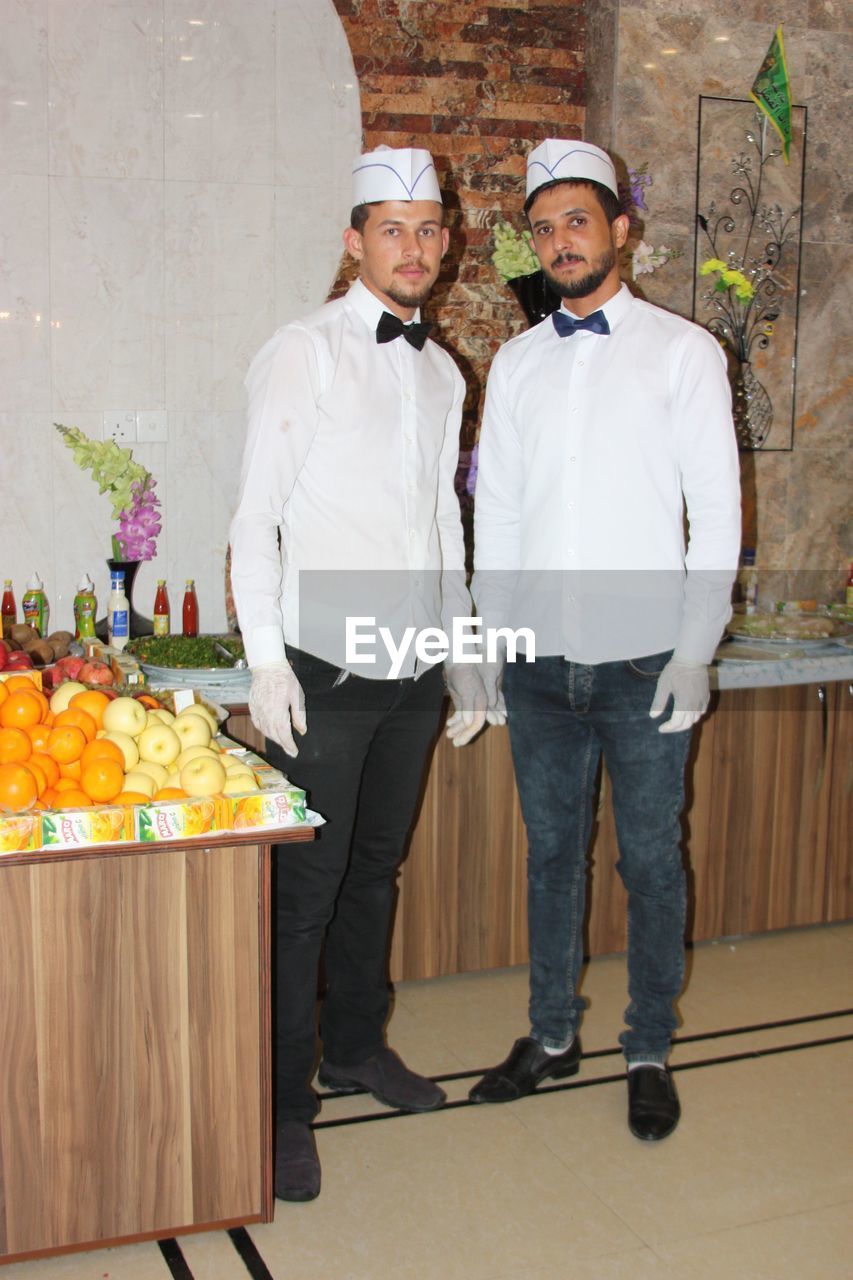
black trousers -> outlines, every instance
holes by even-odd
[[[276,1007],[274,1013],[274,1065],[276,1085],[276,1120],[313,1120],[319,1105],[310,1084],[316,1052],[315,1012],[319,961],[324,939],[326,988],[319,1029],[325,1057],[334,1065],[349,1066],[363,1062],[381,1048],[389,1004],[386,956],[397,871],[412,823],[429,750],[435,738],[443,695],[441,667],[432,668],[418,679],[371,680],[352,675],[336,686],[339,669],[306,653],[290,649],[289,658],[305,693],[308,733],[296,738],[300,755],[293,760],[268,739],[266,757],[308,793],[310,806],[327,818],[313,842],[275,846]]]

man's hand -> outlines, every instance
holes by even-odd
[[[288,661],[255,665],[251,670],[252,680],[248,706],[251,719],[256,728],[268,738],[278,743],[289,756],[296,757],[298,752],[293,735],[293,729],[303,735],[307,730],[307,726],[304,693]]]
[[[447,721],[446,734],[455,748],[467,744],[485,726],[487,710],[487,697],[478,665],[461,663],[446,663],[444,670],[446,685],[454,706],[454,711]]]
[[[673,700],[673,710],[670,718],[659,726],[659,733],[680,732],[691,728],[708,709],[710,695],[708,665],[688,662],[673,657],[663,669],[659,677],[653,701],[649,713],[650,717],[656,718],[662,714],[671,695]]]

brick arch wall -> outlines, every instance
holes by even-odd
[[[468,450],[475,440],[488,365],[496,349],[526,323],[517,303],[496,275],[490,260],[493,223],[520,214],[525,158],[531,144],[547,136],[581,137],[584,123],[584,55],[585,21],[583,0],[515,0],[334,0],[351,47],[361,95],[364,147],[422,145],[432,152],[446,198],[451,244],[438,285],[425,311],[438,327],[436,337],[455,355],[468,385],[462,447]],[[355,274],[354,263],[343,262],[331,296],[342,293]]]

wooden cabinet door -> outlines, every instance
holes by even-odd
[[[853,918],[853,839],[850,834],[853,821],[853,683],[840,682],[835,686],[834,719],[831,749],[830,795],[827,852],[826,897],[825,918],[828,922]]]

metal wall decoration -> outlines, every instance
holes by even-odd
[[[734,421],[741,450],[790,450],[793,446],[796,358],[806,120],[806,108],[794,106],[790,165],[786,165],[775,133],[751,100],[699,97],[696,197],[696,253],[692,318],[715,334],[726,352],[732,386]]]

